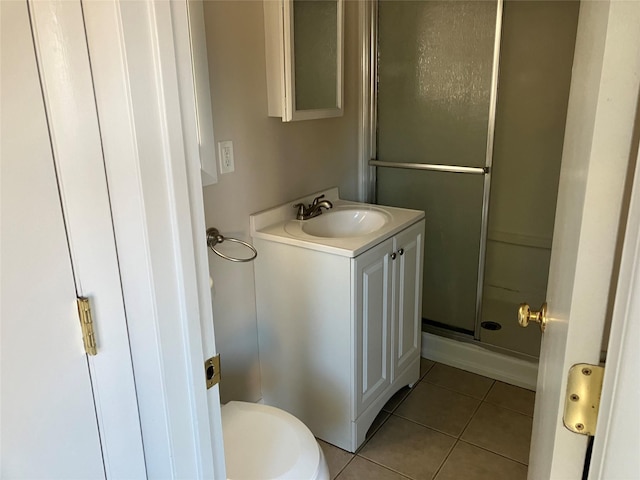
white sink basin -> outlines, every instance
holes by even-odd
[[[265,248],[272,242],[333,254],[345,257],[354,258],[375,245],[394,235],[403,229],[424,218],[424,212],[394,207],[347,201],[339,198],[337,187],[314,193],[263,211],[250,215],[251,235],[257,243]],[[302,203],[306,205],[321,194],[334,205],[330,210],[324,210],[320,216],[307,220],[295,220],[292,205]]]
[[[380,210],[368,208],[348,208],[346,209],[333,209],[325,212],[317,217],[307,220],[297,222],[299,227],[305,234],[318,237],[329,238],[357,237],[371,234],[385,226],[391,217],[385,212]]]

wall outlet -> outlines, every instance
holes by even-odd
[[[232,141],[219,141],[218,144],[218,154],[221,174],[230,173],[234,171],[234,160],[233,145]]]

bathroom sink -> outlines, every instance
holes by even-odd
[[[331,238],[356,237],[370,234],[382,228],[390,219],[389,215],[385,212],[380,210],[369,208],[348,208],[346,209],[333,209],[325,212],[317,217],[300,222],[300,228],[305,234],[318,237]]]
[[[332,188],[324,191],[320,191],[256,213],[250,216],[251,236],[266,249],[272,246],[272,242],[353,258],[397,233],[401,230],[424,218],[424,212],[395,207],[340,200],[337,188]],[[296,216],[300,209],[298,204],[311,205],[314,198],[325,199],[333,205],[328,209],[322,207],[322,214],[306,220],[297,220]]]

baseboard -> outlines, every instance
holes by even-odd
[[[457,341],[422,331],[422,342],[421,353],[422,357],[510,384],[535,391],[537,382],[538,364],[498,353],[473,344]]]

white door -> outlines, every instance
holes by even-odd
[[[640,67],[640,2],[585,2],[581,4],[566,129],[547,296],[549,322],[542,341],[529,469],[529,479],[577,479],[582,477],[588,437],[569,432],[563,425],[564,396],[569,368],[576,363],[599,363],[605,320],[615,292],[612,281],[618,275],[614,268],[617,245],[624,230],[618,224],[627,217],[622,209],[629,162],[633,151],[633,130],[637,113]]]
[[[2,16],[2,314],[2,403],[1,418],[2,442],[0,475],[4,478],[144,478],[145,468],[135,390],[102,155],[80,3],[1,2]],[[96,328],[98,356],[86,357],[75,303],[77,295],[90,297]]]
[[[2,2],[2,158],[1,169],[2,191],[2,323],[1,327],[2,367],[2,408],[1,412],[2,444],[1,478],[101,478],[105,475],[88,365],[83,346],[75,304],[76,293],[46,121],[26,2]]]

